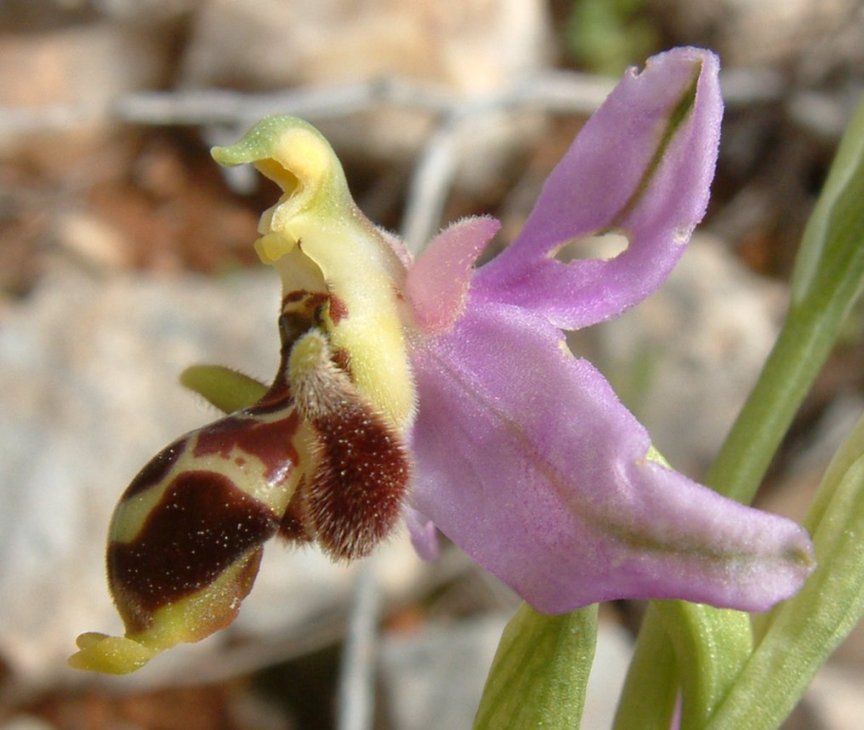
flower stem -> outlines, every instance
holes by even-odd
[[[674,653],[662,620],[658,615],[648,618],[657,610],[650,604],[639,636],[616,713],[613,730],[668,730],[674,713],[678,682],[678,675]]]
[[[834,317],[802,305],[791,309],[757,382],[705,479],[706,484],[722,494],[746,504],[752,501],[773,458],[797,411],[830,353],[842,324],[842,317]]]

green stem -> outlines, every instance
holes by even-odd
[[[752,634],[747,614],[679,601],[652,601],[648,607],[616,716],[615,730],[635,730],[639,728],[662,728],[668,730],[679,688],[681,695],[681,728],[702,728],[716,707],[720,704],[752,650]]]
[[[790,309],[782,330],[756,385],[706,478],[707,484],[723,494],[745,503],[751,502],[795,414],[832,349],[847,314],[859,296],[864,278],[864,158],[864,107],[862,103],[843,137],[822,192],[805,229],[792,280]]]
[[[678,675],[674,653],[662,619],[658,614],[654,605],[650,604],[639,635],[616,713],[613,730],[668,730],[674,713],[678,682]]]
[[[746,504],[752,501],[789,426],[831,351],[844,320],[833,312],[809,307],[806,303],[791,310],[756,384],[705,479],[706,483],[720,493]]]
[[[680,681],[682,702],[680,726],[684,728],[703,727],[715,709],[723,699],[752,651],[752,633],[748,616],[741,612],[719,609],[704,605],[677,601],[655,601],[651,605],[665,625],[667,634],[674,650]]]

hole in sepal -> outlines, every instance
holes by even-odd
[[[568,263],[574,260],[592,259],[597,260],[609,260],[613,259],[625,251],[630,244],[630,239],[622,230],[614,229],[609,231],[597,234],[577,237],[569,240],[559,246],[551,252],[550,258],[554,258],[562,263]]]

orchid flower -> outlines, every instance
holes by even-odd
[[[403,243],[376,228],[356,209],[335,154],[318,132],[302,121],[280,115],[264,119],[233,146],[213,149],[215,160],[228,165],[251,163],[284,191],[279,201],[261,217],[257,252],[282,277],[283,295],[279,321],[282,361],[274,382],[258,402],[176,441],[142,470],[122,498],[112,522],[108,551],[109,581],[127,630],[125,637],[83,634],[72,665],[102,671],[129,672],[176,642],[199,640],[231,621],[255,577],[262,544],[275,535],[297,543],[313,541],[337,561],[367,555],[404,515],[419,554],[435,557],[438,530],[542,613],[564,613],[595,602],[626,598],[675,598],[759,612],[797,592],[813,566],[812,546],[805,530],[788,520],[732,502],[670,468],[653,448],[649,436],[593,366],[569,352],[562,329],[579,329],[615,316],[656,290],[674,266],[705,210],[716,158],[722,109],[716,57],[698,49],[677,49],[650,59],[644,71],[631,70],[584,127],[548,180],[520,235],[500,254],[479,269],[473,265],[500,225],[488,216],[464,220],[444,230],[414,263]],[[611,232],[626,236],[628,248],[612,259],[559,260],[558,254],[583,238]]]

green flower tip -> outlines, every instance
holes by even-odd
[[[231,166],[256,162],[271,156],[274,149],[279,147],[284,138],[300,133],[317,138],[322,144],[327,145],[326,141],[313,126],[301,119],[285,115],[271,115],[258,122],[236,143],[226,146],[216,146],[211,149],[211,154],[215,161],[226,166]]]
[[[341,177],[341,166],[328,142],[316,129],[303,120],[285,115],[273,115],[263,119],[253,127],[234,145],[213,147],[210,154],[220,165],[229,166],[252,164],[264,175],[278,184],[284,192],[291,194],[301,185],[308,189],[319,189],[324,186],[328,178]]]

